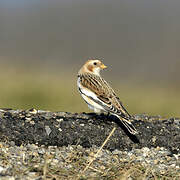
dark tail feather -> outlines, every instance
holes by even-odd
[[[134,127],[132,123],[125,119],[123,119],[120,117],[116,115],[121,121],[126,128],[129,132],[130,133],[134,135],[138,133],[138,132],[135,127]]]
[[[123,124],[127,129],[130,133],[134,135],[138,133],[138,132],[134,126],[133,126],[131,122],[129,122],[126,120],[124,120],[120,119]]]

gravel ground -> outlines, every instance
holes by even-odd
[[[136,136],[129,135],[115,117],[102,115],[98,116],[93,114],[80,113],[80,114],[75,113],[38,111],[34,109],[28,110],[20,110],[0,109],[0,180],[12,179],[32,179],[36,180],[45,179],[117,179],[129,180],[140,179],[180,179],[180,119],[176,118],[164,119],[159,116],[135,115],[136,121],[132,122],[140,133]],[[102,144],[113,128],[117,127],[114,133],[86,171],[84,170],[95,155]]]
[[[48,147],[31,144],[16,146],[14,142],[8,143],[0,143],[0,179],[4,180],[15,179],[52,179],[80,179],[84,178],[91,179],[120,179],[124,177],[131,179],[144,179],[153,179],[162,178],[169,179],[180,179],[180,163],[179,158],[180,154],[173,154],[168,150],[162,147],[150,148],[134,149],[130,151],[122,151],[116,150],[112,151],[106,150],[102,150],[95,160],[86,172],[81,173],[94,154],[99,150],[95,145],[91,148],[84,148],[80,145],[63,147],[50,146]]]

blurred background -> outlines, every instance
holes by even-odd
[[[180,5],[180,1],[176,0],[153,0],[149,1],[141,0],[74,0],[0,0],[0,79],[1,83],[0,94],[0,107],[6,108],[23,109],[35,108],[54,111],[89,112],[88,108],[79,95],[76,86],[77,72],[87,59],[101,59],[108,68],[101,75],[111,84],[130,113],[135,114],[146,113],[150,115],[161,115],[165,117],[180,116],[180,35],[180,13],[179,9]]]

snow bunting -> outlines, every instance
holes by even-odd
[[[78,74],[77,86],[80,93],[83,98],[88,105],[89,108],[94,110],[94,112],[98,113],[103,112],[107,112],[112,114],[118,117],[127,129],[131,134],[135,134],[138,132],[129,120],[133,119],[132,117],[123,106],[121,102],[117,96],[114,91],[109,85],[100,75],[100,70],[104,69],[107,67],[99,60],[88,60],[82,67],[79,71]]]

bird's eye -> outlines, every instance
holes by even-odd
[[[97,63],[95,62],[92,64],[97,65]]]

